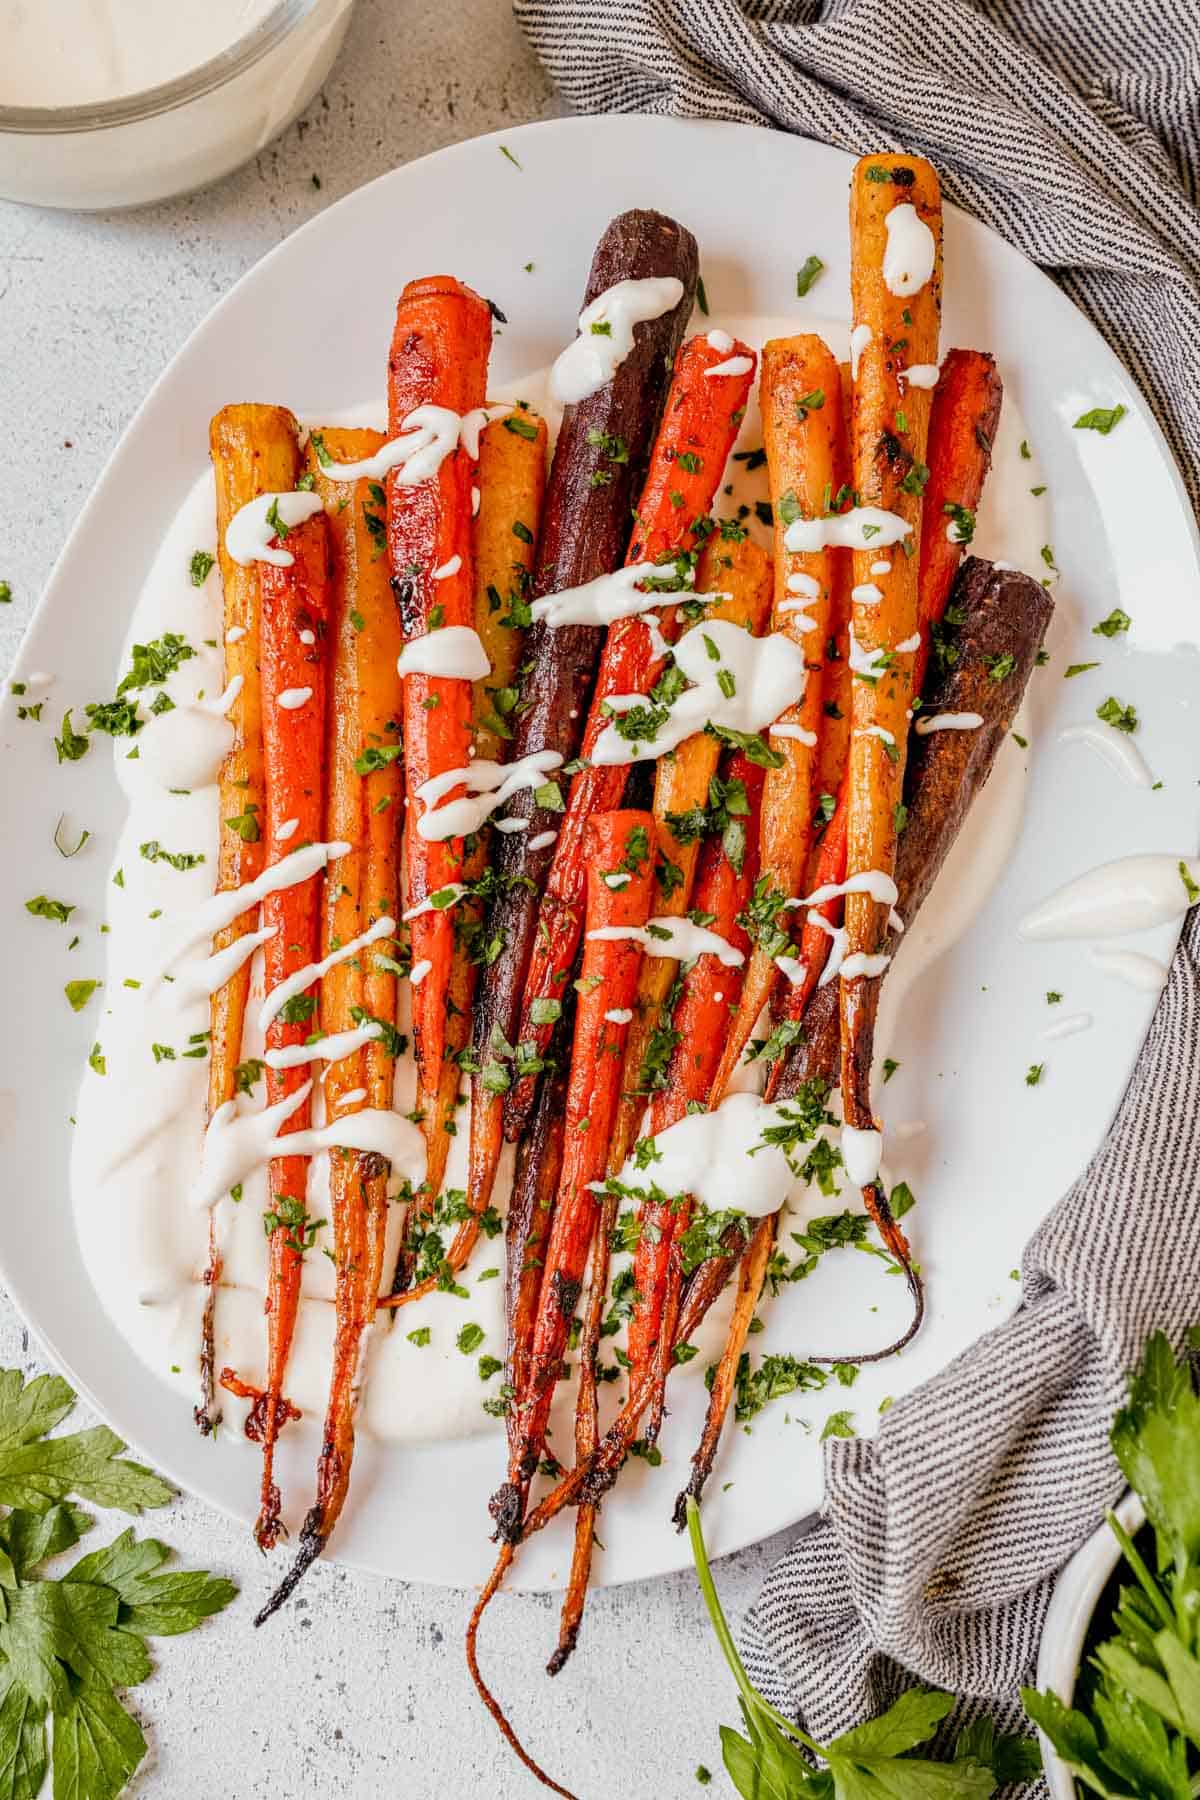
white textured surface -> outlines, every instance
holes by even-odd
[[[135,214],[77,217],[0,205],[0,432],[20,458],[0,463],[0,579],[12,583],[13,605],[0,610],[0,666],[5,669],[74,516],[132,410],[192,327],[250,264],[316,211],[390,167],[467,136],[554,114],[558,105],[502,0],[361,0],[345,55],[306,118],[239,175],[200,195]],[[232,1575],[244,1592],[225,1617],[191,1637],[161,1642],[157,1674],[131,1697],[152,1746],[133,1793],[182,1800],[320,1797],[519,1800],[543,1792],[510,1757],[474,1698],[460,1653],[468,1594],[374,1579],[318,1565],[275,1626],[256,1634],[250,1616],[268,1588],[268,1572],[244,1531],[186,1498],[147,1524],[189,1560]],[[553,1599],[500,1596],[491,1611],[482,1653],[532,1749],[586,1800],[615,1792],[658,1800],[731,1791],[721,1772],[717,1723],[735,1721],[735,1700],[690,1575],[595,1595],[574,1662],[551,1684],[541,1672],[556,1635]],[[739,1618],[783,1539],[720,1563],[717,1574],[729,1612]],[[36,1373],[48,1366],[10,1305],[0,1297],[0,1364]],[[662,1470],[661,1502],[668,1506],[682,1471]],[[97,571],[96,605],[119,604]],[[698,1761],[715,1772],[710,1790],[695,1785]]]

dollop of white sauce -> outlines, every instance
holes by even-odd
[[[430,676],[471,681],[485,679],[491,672],[491,664],[479,636],[472,628],[463,626],[446,626],[406,641],[397,663],[398,674],[402,677],[418,673]]]
[[[588,940],[604,942],[633,941],[640,943],[647,955],[689,962],[704,954],[714,954],[723,966],[738,967],[744,963],[744,954],[720,935],[686,918],[663,916],[651,918],[646,927],[610,926],[595,928],[587,933]]]
[[[242,566],[261,561],[282,568],[294,564],[294,555],[281,545],[275,546],[276,526],[266,517],[271,511],[287,530],[300,525],[323,510],[323,503],[319,495],[311,492],[289,491],[261,495],[244,505],[230,520],[225,532],[225,547],[232,559]]]
[[[680,637],[675,647],[676,664],[693,685],[680,694],[652,740],[634,742],[622,736],[612,723],[600,733],[591,758],[596,765],[619,766],[641,760],[656,760],[710,724],[751,734],[758,733],[803,697],[807,676],[804,654],[785,634],[772,633],[760,639],[726,619],[692,627]],[[616,696],[608,703],[615,712],[652,704],[647,695]],[[715,646],[718,656],[712,657],[709,646]]]
[[[895,297],[915,296],[927,283],[933,274],[936,255],[936,245],[933,232],[919,216],[913,203],[903,203],[892,208],[885,218],[886,241],[882,269],[884,284]]]
[[[1169,977],[1169,969],[1157,959],[1142,952],[1119,949],[1092,949],[1090,959],[1094,966],[1106,973],[1141,991],[1158,992],[1164,987]]]
[[[629,1008],[614,1008],[609,1010],[603,1015],[606,1021],[614,1024],[623,1025],[630,1023],[633,1018],[633,1010]]]
[[[807,965],[801,960],[786,954],[781,954],[774,957],[774,965],[778,968],[790,985],[799,986],[803,984],[807,974]]]
[[[849,651],[847,661],[850,672],[875,680],[887,670],[889,654],[885,646],[867,647],[859,644],[851,624],[848,634]]]
[[[960,713],[939,713],[918,718],[914,728],[917,736],[926,736],[936,732],[947,730],[976,730],[983,724],[983,716],[973,712]]]
[[[843,1123],[841,1131],[841,1146],[843,1162],[849,1182],[860,1188],[871,1185],[878,1178],[882,1153],[883,1141],[881,1132],[874,1129],[861,1129]]]
[[[1151,929],[1182,917],[1192,903],[1181,873],[1181,864],[1193,884],[1200,884],[1200,860],[1161,854],[1140,854],[1119,859],[1089,870],[1067,883],[1027,914],[1018,927],[1019,935],[1027,941],[1104,938]]]
[[[632,1158],[624,1164],[618,1180],[624,1185],[644,1188],[649,1180],[665,1194],[689,1195],[710,1211],[737,1209],[751,1217],[763,1217],[780,1209],[798,1181],[780,1147],[762,1142],[766,1129],[787,1123],[789,1102],[764,1103],[758,1095],[745,1091],[729,1094],[714,1111],[688,1114],[652,1139],[659,1154],[648,1173],[639,1169]]]
[[[785,548],[792,552],[816,552],[827,548],[846,547],[859,550],[889,547],[911,534],[912,526],[898,515],[874,506],[858,506],[843,513],[807,520],[795,520],[787,528],[784,539]]]
[[[432,970],[433,965],[431,959],[422,959],[413,964],[410,974],[410,982],[413,987],[419,986],[426,978]]]
[[[707,334],[706,340],[711,348],[722,354],[728,354],[734,348],[734,338],[724,331],[719,329],[712,329]]]
[[[466,767],[452,769],[430,778],[417,789],[417,797],[427,808],[417,823],[417,834],[427,841],[444,841],[478,831],[490,816],[522,789],[537,789],[550,772],[560,767],[564,758],[556,751],[537,751],[508,765],[480,757]],[[459,785],[466,786],[467,794],[439,806],[437,802]]]
[[[892,562],[887,559],[883,559],[873,562],[870,566],[870,573],[875,576],[890,574],[892,567]]]
[[[663,604],[663,589],[645,585],[668,580],[674,583],[677,577],[674,564],[661,565],[643,560],[598,576],[588,582],[533,601],[530,610],[535,621],[544,621],[551,629],[573,624],[604,626],[622,618],[645,613]]]
[[[306,686],[286,689],[278,695],[278,704],[286,710],[297,710],[303,707],[312,697],[314,690],[310,687]]]
[[[549,847],[557,841],[558,833],[552,830],[548,830],[537,834],[529,840],[529,851],[536,851]],[[528,821],[520,821],[520,823],[527,826]]]
[[[902,379],[912,387],[924,389],[933,389],[940,378],[940,365],[936,363],[931,364],[915,364],[900,372]]]
[[[854,586],[851,590],[851,599],[854,604],[865,606],[876,606],[883,600],[882,590],[873,581]]]
[[[897,643],[895,647],[895,653],[905,655],[914,654],[919,650],[921,643],[921,634],[919,629],[909,637]]]
[[[458,573],[462,566],[462,556],[456,553],[432,571],[432,580],[439,581],[447,579]]]
[[[591,301],[579,316],[579,336],[558,355],[551,372],[550,391],[561,406],[577,404],[611,382],[618,368],[633,349],[635,325],[662,317],[680,303],[684,287],[677,277],[651,277],[618,282]]]
[[[789,593],[802,596],[808,599],[818,598],[821,591],[821,584],[814,576],[802,571],[797,571],[787,575],[786,588]]]
[[[878,903],[892,907],[897,903],[898,891],[894,879],[884,871],[872,869],[853,874],[841,883],[823,884],[803,898],[785,902],[791,908],[820,906],[836,898],[852,894],[865,893]]]
[[[1058,738],[1061,743],[1083,743],[1098,754],[1114,770],[1125,777],[1136,788],[1149,789],[1153,787],[1153,775],[1140,750],[1130,735],[1104,722],[1098,720],[1067,727],[1059,731]]]

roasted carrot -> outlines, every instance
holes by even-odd
[[[974,526],[975,516],[988,471],[1002,404],[1002,384],[991,356],[975,351],[951,350],[945,357],[932,404],[928,444],[929,476],[924,495],[926,529],[922,529],[918,583],[919,644],[913,659],[913,692],[921,694],[934,636],[945,615],[955,575]],[[845,792],[839,792],[836,811],[818,846],[818,861],[805,885],[807,891],[843,883],[846,871],[847,802]],[[824,966],[832,940],[815,922],[805,921],[797,958],[805,973],[802,981],[788,992],[783,1010],[787,1017],[801,1018]],[[843,903],[837,897],[815,909],[832,927],[840,924]],[[850,711],[845,701],[838,710]]]
[[[396,756],[401,699],[397,660],[403,643],[377,527],[378,499],[369,480],[342,482],[325,475],[318,448],[329,463],[352,463],[373,456],[385,440],[374,431],[329,428],[310,439],[307,471],[326,506],[332,555],[334,604],[330,627],[333,664],[328,727],[326,837],[351,847],[327,865],[323,907],[322,956],[359,938],[382,918],[398,918],[402,773]],[[292,1586],[328,1539],[340,1514],[351,1472],[362,1338],[374,1315],[381,1279],[387,1216],[388,1167],[375,1155],[345,1151],[329,1158],[330,1202],[336,1277],[333,1363],[317,1475],[317,1499],[305,1518]],[[376,1030],[375,1038],[329,1065],[324,1082],[328,1120],[368,1107],[386,1109],[392,1106],[396,1049],[397,941],[390,937],[329,969],[321,980],[319,1017],[327,1034]]]
[[[647,813],[617,812],[595,815],[587,830],[587,928],[565,1111],[563,1162],[540,1288],[525,1390],[511,1402],[517,1409],[508,1481],[493,1502],[493,1516],[519,1531],[525,1492],[541,1455],[552,1396],[582,1282],[600,1205],[591,1184],[603,1180],[618,1092],[627,1021],[642,954],[641,935],[649,914],[655,850],[654,819]],[[521,1497],[516,1506],[507,1490],[516,1487]]]
[[[856,331],[864,335],[853,380],[852,458],[853,485],[862,502],[899,518],[908,529],[888,556],[867,548],[854,550],[852,723],[847,814],[847,878],[876,874],[890,881],[894,868],[919,615],[917,582],[930,407],[929,390],[904,381],[904,370],[937,361],[941,287],[941,205],[937,175],[920,157],[865,157],[855,166],[851,191],[852,309]],[[842,1050],[841,1083],[846,1124],[851,1132],[875,1133],[870,1080],[881,946],[887,932],[888,905],[868,891],[849,893],[845,906],[846,953],[841,982]],[[863,1182],[864,1198],[887,1244],[914,1283],[904,1235],[892,1219],[877,1180]],[[872,1160],[864,1149],[862,1168]]]
[[[691,905],[703,826],[719,796],[712,787],[722,749],[717,737],[700,732],[656,764],[653,806],[659,845],[651,912],[658,917],[682,917]],[[678,965],[674,959],[656,956],[644,959],[627,1044],[621,1097],[610,1155],[610,1173],[620,1168],[633,1146],[648,1097],[666,1080],[662,1008],[675,981]],[[771,592],[771,560],[736,521],[725,521],[720,530],[705,541],[697,566],[696,592],[722,595],[706,607],[706,619],[727,619],[759,636],[768,618]]]
[[[679,304],[661,317],[635,326],[633,348],[607,384],[579,403],[568,406],[555,444],[530,600],[583,584],[620,566],[629,540],[632,508],[642,483],[671,371],[683,334],[697,280],[698,250],[690,232],[659,213],[636,210],[613,219],[597,245],[586,288],[585,305],[622,280],[675,277],[683,288]],[[473,1082],[470,1204],[478,1211],[487,1205],[499,1150],[494,1109],[486,1104],[494,1064],[516,1043],[542,891],[561,818],[563,786],[549,780],[541,793],[519,793],[506,809],[509,819],[526,824],[495,843],[496,892],[487,917],[487,931],[498,952],[483,974],[475,1019],[475,1057],[481,1067]],[[603,638],[603,628],[582,625],[553,628],[540,621],[529,634],[512,746],[514,760],[538,750],[553,750],[568,764],[578,751]]]
[[[762,886],[758,899],[754,948],[738,1013],[731,1018],[715,1083],[722,1092],[737,1066],[758,1017],[779,982],[775,957],[790,947],[791,920],[782,903],[800,893],[813,827],[817,754],[823,723],[823,684],[832,617],[835,553],[826,548],[803,553],[787,550],[786,528],[799,515],[808,519],[841,508],[847,464],[839,366],[821,338],[807,335],[767,342],[763,349],[761,388],[763,427],[774,519],[775,583],[772,629],[790,637],[803,651],[809,678],[803,696],[772,728],[769,744],[781,761],[769,771],[763,796],[760,859]]]
[[[972,802],[984,784],[1022,698],[1052,612],[1052,601],[1032,578],[973,559],[963,569],[952,592],[958,625],[954,658],[936,671],[931,701],[936,711],[977,712],[982,723],[973,732],[941,731],[915,741],[906,792],[910,823],[900,840],[896,869],[899,910],[910,927],[951,849]],[[776,1215],[759,1222],[742,1267],[737,1304],[711,1394],[704,1430],[688,1485],[676,1501],[675,1522],[681,1529],[688,1494],[698,1498],[712,1467],[750,1321],[756,1305],[776,1229]],[[840,1056],[839,997],[832,984],[816,992],[805,1014],[803,1033],[784,1054],[779,1098],[794,1099],[809,1082],[836,1085]],[[837,1361],[873,1362],[895,1354],[919,1327],[924,1303],[918,1287],[913,1318],[902,1339],[882,1350]],[[996,682],[991,671],[1011,663],[1011,672]],[[809,1352],[810,1361],[836,1360]]]
[[[261,698],[259,680],[260,599],[258,566],[237,564],[226,547],[226,529],[238,510],[263,493],[292,490],[299,472],[298,423],[285,408],[246,403],[228,406],[215,415],[210,426],[210,452],[215,475],[218,560],[223,589],[223,640],[226,683],[240,683],[227,715],[234,727],[234,742],[219,772],[219,817],[263,815],[265,804]],[[213,996],[210,1008],[210,1058],[207,1103],[208,1117],[235,1097],[251,971],[248,961]],[[214,1307],[221,1268],[215,1208],[211,1217],[201,1349],[201,1395],[194,1416],[201,1433],[209,1433],[219,1420],[214,1365]],[[264,865],[264,842],[223,829],[219,845],[217,891],[230,891],[258,877]],[[215,937],[212,950],[221,951],[255,929],[257,919],[253,908]]]
[[[595,766],[589,763],[598,739],[610,722],[610,702],[621,694],[649,692],[666,664],[663,647],[675,633],[679,618],[668,592],[689,592],[694,576],[694,545],[709,526],[708,514],[742,418],[757,359],[745,344],[696,336],[680,349],[637,511],[625,565],[664,565],[663,601],[668,617],[655,619],[658,636],[640,615],[619,619],[609,627],[580,751],[583,767],[575,777],[540,904],[521,1013],[518,1043],[534,1045],[534,1059],[542,1059],[550,1029],[537,1021],[545,1002],[561,993],[572,969],[581,931],[584,888],[583,844],[589,818],[619,805],[627,777],[626,768]],[[520,1135],[536,1090],[536,1075],[516,1081],[505,1098],[504,1128],[510,1140]],[[713,375],[727,364],[741,372]]]
[[[563,1056],[541,1090],[533,1121],[519,1149],[506,1220],[506,1361],[508,1382],[515,1397],[527,1391],[529,1358],[531,1353],[542,1275],[562,1166],[568,1057]],[[508,1421],[510,1440],[514,1439],[518,1412],[510,1407]],[[569,1028],[560,1033],[564,1046],[571,1041]],[[563,1027],[574,1023],[564,1014]]]
[[[408,466],[393,469],[386,483],[386,535],[392,582],[407,643],[452,627],[474,629],[471,489],[475,483],[474,464],[461,442],[431,475],[413,482]],[[407,420],[421,406],[434,406],[463,416],[484,404],[492,316],[487,302],[453,277],[437,276],[407,283],[399,299],[389,361],[389,426],[393,437],[403,433]],[[472,687],[470,679],[412,671],[404,677],[403,722],[406,800],[405,826],[406,898],[410,913],[463,876],[464,839],[436,842],[422,837],[419,826],[427,809],[417,792],[428,779],[468,765],[471,744]],[[411,919],[413,1031],[418,1077],[418,1106],[423,1110],[431,1160],[437,1159],[443,1123],[438,1106],[454,945],[453,910],[428,907]]]
[[[287,566],[263,564],[260,569],[262,712],[266,784],[266,820],[247,810],[223,824],[243,836],[262,836],[267,866],[288,857],[298,843],[320,841],[324,819],[325,732],[331,591],[328,531],[323,513],[294,528],[281,527],[275,542],[291,559]],[[268,1255],[268,1347],[266,1383],[247,1420],[246,1435],[261,1443],[263,1455],[261,1503],[254,1534],[261,1550],[274,1547],[280,1531],[280,1494],[273,1475],[275,1445],[282,1426],[298,1413],[285,1398],[284,1385],[298,1309],[304,1257],[315,1233],[307,1214],[308,1155],[276,1156],[269,1166]],[[319,958],[321,877],[317,874],[268,895],[261,906],[264,928],[274,931],[264,946],[267,1008],[276,989],[310,968]],[[275,1009],[264,1031],[268,1054],[302,1045],[313,1030],[318,1001],[310,981]],[[268,1061],[265,1077],[268,1104],[273,1106],[305,1084],[309,1074],[303,1066],[275,1070]],[[283,1136],[307,1129],[312,1112],[306,1099],[279,1129]]]
[[[683,975],[670,1025],[674,1044],[663,1087],[653,1094],[646,1119],[646,1136],[653,1137],[681,1119],[697,1103],[717,1104],[723,1091],[716,1081],[724,1044],[744,998],[745,965],[730,969],[712,954],[699,956]],[[640,1228],[633,1263],[635,1302],[629,1325],[628,1352],[634,1376],[647,1366],[655,1371],[655,1388],[647,1436],[654,1441],[662,1423],[662,1396],[669,1367],[659,1353],[671,1347],[683,1277],[679,1245],[691,1220],[692,1208],[688,1197],[672,1197],[665,1205],[647,1201],[639,1209]],[[741,807],[720,836],[708,838],[702,849],[694,903],[704,915],[712,914],[712,929],[746,957],[751,946],[744,915],[759,874],[759,829],[764,802],[764,771],[739,750],[730,757],[725,780],[727,797],[739,799]]]

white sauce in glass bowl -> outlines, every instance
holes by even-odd
[[[229,48],[269,14],[275,0],[173,0],[168,10],[157,0],[0,0],[0,39],[5,49],[0,61],[0,105],[54,107],[119,99],[184,75]]]

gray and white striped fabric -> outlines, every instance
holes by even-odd
[[[886,1415],[874,1443],[831,1441],[826,1448],[826,1503],[768,1578],[744,1636],[750,1672],[770,1698],[824,1739],[887,1703],[915,1677],[962,1695],[955,1723],[986,1710],[1008,1729],[1021,1724],[1017,1688],[1030,1679],[1054,1575],[1121,1490],[1106,1431],[1147,1333],[1159,1326],[1178,1344],[1200,1313],[1200,921],[1193,912],[1143,1053],[1107,1143],[1025,1250],[1021,1310]],[[1200,41],[1196,0],[1143,0],[1126,8],[1095,0],[597,0],[516,0],[516,13],[567,100],[582,110],[641,111],[776,125],[862,153],[890,147],[924,152],[938,165],[946,195],[996,228],[1050,273],[1096,324],[1151,400],[1196,503],[1200,503]]]

